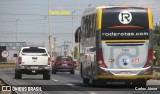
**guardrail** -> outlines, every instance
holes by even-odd
[[[2,64],[0,61],[0,68],[14,68],[15,67],[15,63],[6,63],[2,62]]]
[[[153,67],[153,70],[160,71],[160,67]]]

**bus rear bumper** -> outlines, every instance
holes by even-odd
[[[116,76],[112,75],[114,76],[110,75],[98,75],[94,77],[97,79],[109,79],[122,80],[131,80],[142,79],[146,79],[146,80],[154,78],[153,77],[153,75],[136,75],[132,76],[128,75],[130,76],[126,75],[127,76],[123,75],[122,76],[118,75]]]
[[[109,69],[100,67],[101,71],[98,75],[104,75],[111,76],[115,77],[113,76],[118,77],[122,77],[120,76],[124,77],[123,76],[129,77],[133,77],[134,78],[135,77],[142,78],[140,77],[144,78],[144,76],[149,77],[146,75],[152,75],[152,72],[153,70],[151,66],[145,68],[141,68],[127,69]]]

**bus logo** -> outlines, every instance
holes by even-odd
[[[123,24],[129,24],[131,22],[132,18],[132,16],[130,12],[126,11],[122,11],[119,15],[119,21]]]

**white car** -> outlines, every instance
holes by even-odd
[[[50,55],[49,55],[47,50],[45,49],[47,48],[41,47],[22,47],[18,56],[18,58],[17,55],[16,53],[14,56],[15,57],[17,57],[16,67],[15,70],[15,79],[20,79],[22,78],[22,74],[36,75],[37,74],[43,74],[43,79],[50,80],[51,70],[51,60]]]

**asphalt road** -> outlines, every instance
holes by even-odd
[[[124,83],[108,83],[107,85],[103,86],[98,86],[94,87],[89,85],[84,85],[82,84],[82,80],[80,76],[78,71],[76,69],[75,75],[71,75],[68,73],[56,72],[58,73],[51,76],[51,80],[43,80],[43,76],[41,75],[22,75],[22,79],[15,79],[14,76],[14,69],[0,69],[0,78],[4,80],[7,84],[19,87],[39,87],[38,89],[41,90],[42,88],[42,91],[35,91],[37,92],[29,91],[18,91],[15,93],[22,94],[159,94],[160,91],[155,91],[157,90],[152,91],[144,90],[138,91],[140,90],[135,90],[135,87],[127,87],[122,84]],[[160,85],[160,81],[158,80],[149,80],[147,83],[147,85]]]

